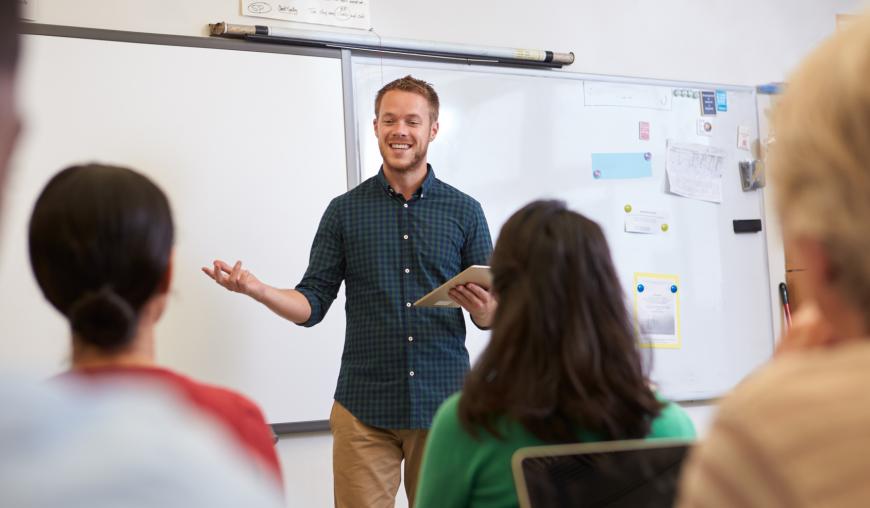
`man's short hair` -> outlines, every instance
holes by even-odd
[[[14,70],[17,62],[19,47],[18,37],[19,35],[20,13],[20,0],[0,0],[0,72],[11,74]]]
[[[389,91],[396,90],[415,93],[426,99],[429,105],[430,111],[430,121],[434,124],[438,119],[440,105],[438,96],[431,84],[425,81],[417,79],[408,74],[407,76],[397,79],[387,84],[377,92],[375,103],[375,116],[378,116],[381,102],[384,95]]]

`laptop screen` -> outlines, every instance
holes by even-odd
[[[517,451],[513,459],[514,474],[521,506],[531,508],[570,507],[591,508],[635,508],[672,507],[675,501],[681,466],[692,442],[684,440],[636,440],[524,448]]]

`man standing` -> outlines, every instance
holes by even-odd
[[[412,506],[426,433],[437,408],[446,397],[460,388],[470,363],[465,345],[465,326],[461,310],[414,308],[414,301],[470,265],[487,263],[493,245],[481,206],[475,200],[437,179],[427,160],[428,145],[438,134],[439,97],[429,83],[407,76],[385,85],[376,96],[374,127],[384,164],[378,174],[331,202],[321,220],[312,247],[309,267],[296,289],[278,289],[261,282],[237,261],[233,267],[219,260],[204,271],[224,288],[251,296],[281,316],[305,327],[320,323],[334,299],[343,280],[346,284],[347,331],[330,423],[333,434],[333,461],[336,506],[392,506],[401,479],[400,466],[404,458],[405,489]],[[490,325],[497,304],[485,289],[471,283],[451,290],[451,297],[469,312],[476,326],[486,329]]]

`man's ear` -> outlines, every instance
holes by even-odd
[[[433,142],[436,137],[439,129],[439,125],[438,121],[435,121],[432,125],[430,129],[430,143],[432,140]]]

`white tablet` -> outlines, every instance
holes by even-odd
[[[449,290],[459,285],[470,283],[474,283],[488,290],[492,285],[492,277],[489,266],[479,265],[472,265],[443,284],[415,302],[413,306],[422,307],[433,307],[456,308],[460,306],[449,297]]]

